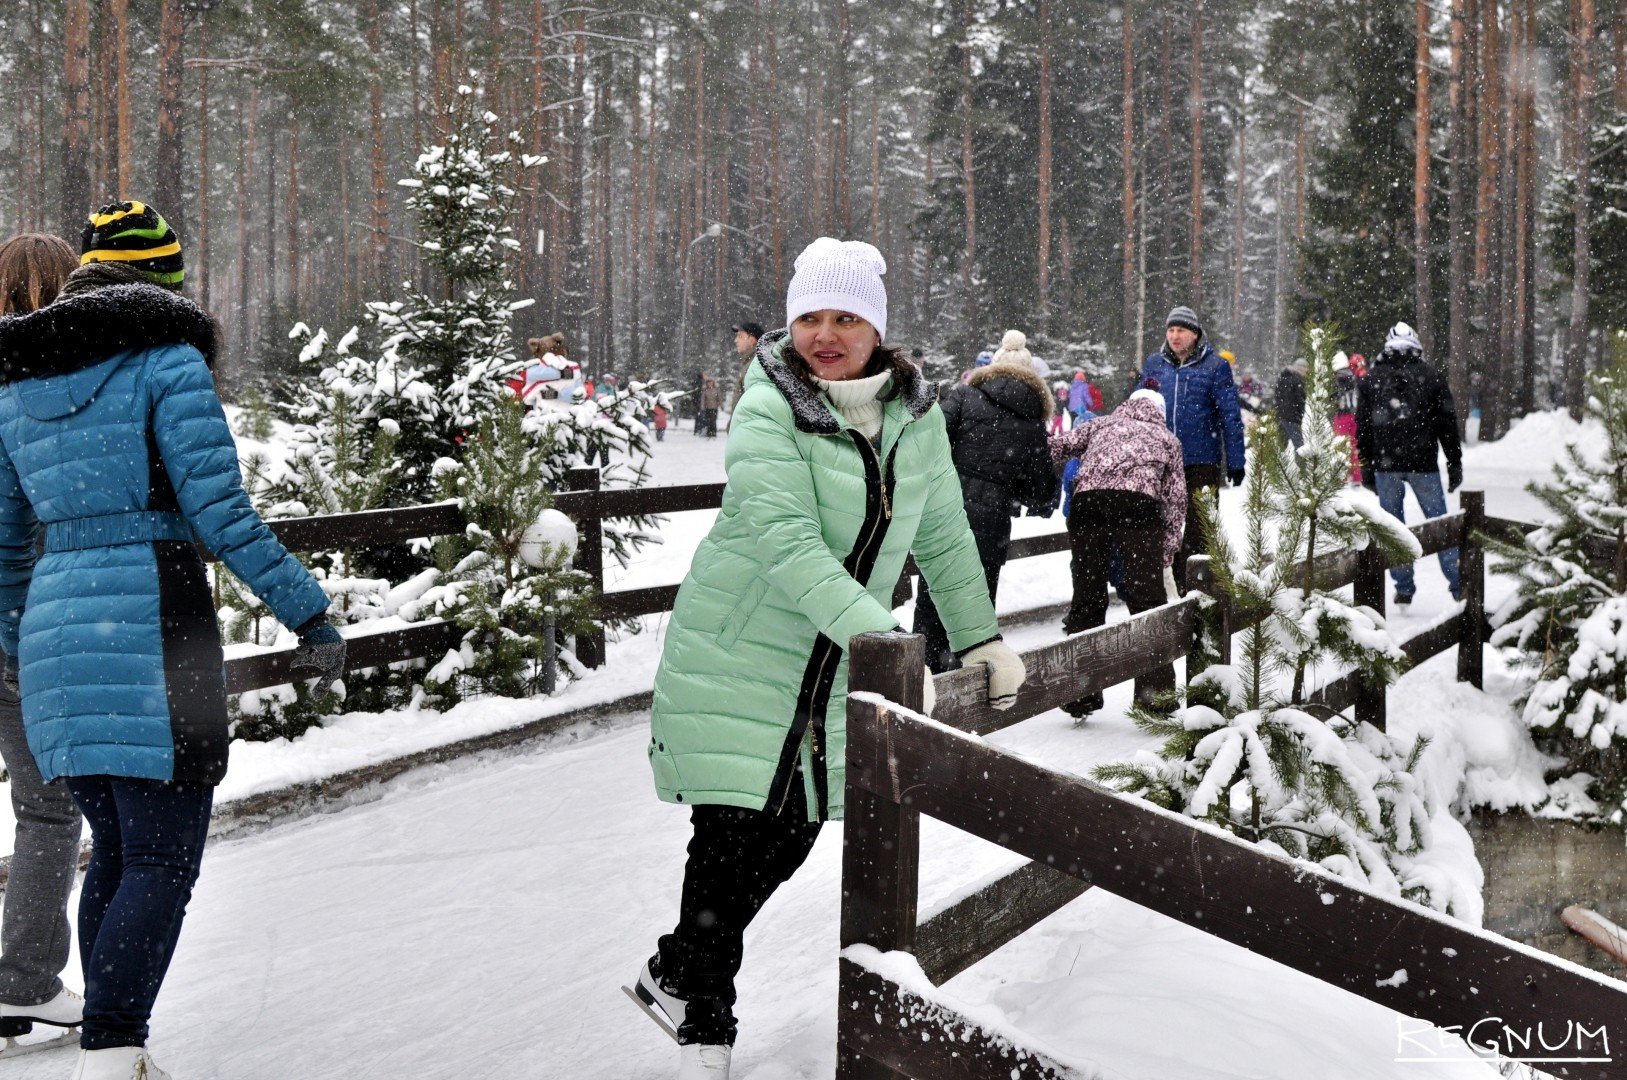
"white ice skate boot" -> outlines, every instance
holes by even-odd
[[[56,996],[46,1002],[36,1005],[12,1005],[0,1001],[0,1021],[15,1021],[39,1023],[62,1027],[78,1026],[82,1023],[84,1002],[80,995],[64,987]]]
[[[652,956],[643,968],[633,988],[623,987],[624,991],[670,1037],[676,1040],[678,1028],[684,1023],[687,1007],[687,1001],[674,995],[663,987],[658,956]]]
[[[728,1080],[732,1048],[724,1045],[690,1044],[680,1046],[680,1065],[677,1080]]]
[[[171,1080],[170,1076],[156,1065],[143,1047],[118,1047],[100,1050],[82,1051],[72,1080]]]

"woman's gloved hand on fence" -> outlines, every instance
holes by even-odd
[[[924,668],[924,678],[921,713],[930,717],[935,707],[936,701],[934,675],[930,668]]]
[[[1003,711],[1012,707],[1016,701],[1018,689],[1026,679],[1026,669],[1019,655],[1002,641],[996,639],[978,646],[966,652],[961,658],[964,665],[968,666],[978,663],[984,663],[988,669],[988,684],[987,701],[992,708]]]
[[[345,641],[323,613],[314,617],[295,630],[300,640],[290,663],[290,671],[302,677],[316,677],[318,692],[333,689],[343,674],[347,649]]]
[[[1163,571],[1163,585],[1166,596],[1166,603],[1175,603],[1182,598],[1174,576],[1172,567],[1166,566]]]

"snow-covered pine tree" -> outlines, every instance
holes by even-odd
[[[547,414],[527,410],[506,390],[480,409],[480,427],[457,459],[443,458],[435,468],[440,494],[458,501],[470,526],[463,535],[439,538],[435,554],[441,573],[432,601],[434,614],[454,621],[465,631],[460,647],[429,669],[424,681],[431,703],[444,708],[473,693],[521,697],[537,694],[551,683],[549,634],[580,634],[590,629],[599,584],[571,566],[575,527],[553,507],[547,480],[551,455],[543,437]],[[528,529],[550,522],[562,535],[543,541],[542,566],[532,566],[522,554]],[[555,661],[578,673],[568,654]]]
[[[1349,442],[1332,430],[1334,333],[1326,327],[1310,327],[1303,447],[1287,447],[1270,418],[1250,429],[1243,544],[1237,551],[1206,503],[1204,525],[1216,585],[1238,621],[1245,624],[1235,665],[1209,667],[1188,683],[1184,706],[1168,716],[1138,709],[1131,715],[1140,728],[1165,740],[1157,754],[1143,750],[1129,761],[1099,767],[1094,776],[1107,784],[1341,874],[1444,909],[1454,902],[1439,876],[1414,866],[1414,858],[1429,842],[1430,805],[1411,773],[1425,745],[1403,746],[1383,732],[1333,713],[1314,701],[1318,686],[1349,670],[1359,670],[1380,687],[1395,680],[1407,663],[1380,615],[1320,586],[1310,568],[1311,557],[1376,546],[1390,558],[1418,557],[1419,545],[1402,524],[1383,512],[1370,492],[1349,485]]]
[[[402,422],[401,449],[406,465],[396,487],[396,501],[404,504],[427,501],[435,485],[430,470],[436,460],[454,454],[460,439],[479,425],[478,403],[514,363],[511,314],[535,301],[515,298],[515,286],[505,275],[507,254],[519,248],[511,223],[516,193],[512,180],[515,169],[535,167],[541,160],[516,152],[522,137],[516,132],[500,138],[496,115],[479,107],[474,87],[461,84],[448,108],[443,141],[424,150],[399,186],[412,190],[405,204],[418,225],[418,247],[441,286],[437,296],[404,283],[404,299],[370,302],[369,313],[384,336],[381,352],[428,386],[429,424]]]
[[[1569,802],[1568,813],[1627,825],[1627,596],[1627,334],[1614,336],[1614,363],[1592,375],[1587,416],[1602,429],[1602,438],[1573,441],[1548,482],[1534,482],[1526,487],[1550,512],[1540,527],[1519,543],[1497,537],[1485,538],[1500,571],[1516,578],[1516,593],[1493,614],[1493,644],[1509,647],[1534,675],[1524,702],[1524,716],[1541,747],[1564,760],[1552,776]]]

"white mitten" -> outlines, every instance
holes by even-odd
[[[934,675],[930,669],[925,667],[921,713],[930,717],[935,707],[936,697]]]
[[[1018,689],[1026,679],[1026,669],[1019,655],[1002,641],[994,640],[972,649],[963,655],[962,660],[966,666],[982,662],[988,669],[988,682],[987,701],[992,708],[1003,711],[1012,707],[1015,703]]]
[[[1175,580],[1172,567],[1166,566],[1163,571],[1163,582],[1167,603],[1174,603],[1180,600],[1181,596]]]

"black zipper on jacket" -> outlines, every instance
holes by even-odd
[[[792,726],[784,743],[766,803],[780,814],[788,804],[803,741],[808,740],[818,820],[826,820],[829,811],[824,716],[845,646],[821,634],[816,639],[797,697]],[[845,570],[866,588],[892,519],[892,485],[898,442],[883,465],[873,445],[857,430],[847,429],[860,449],[866,473],[866,510],[856,545],[843,564]]]

